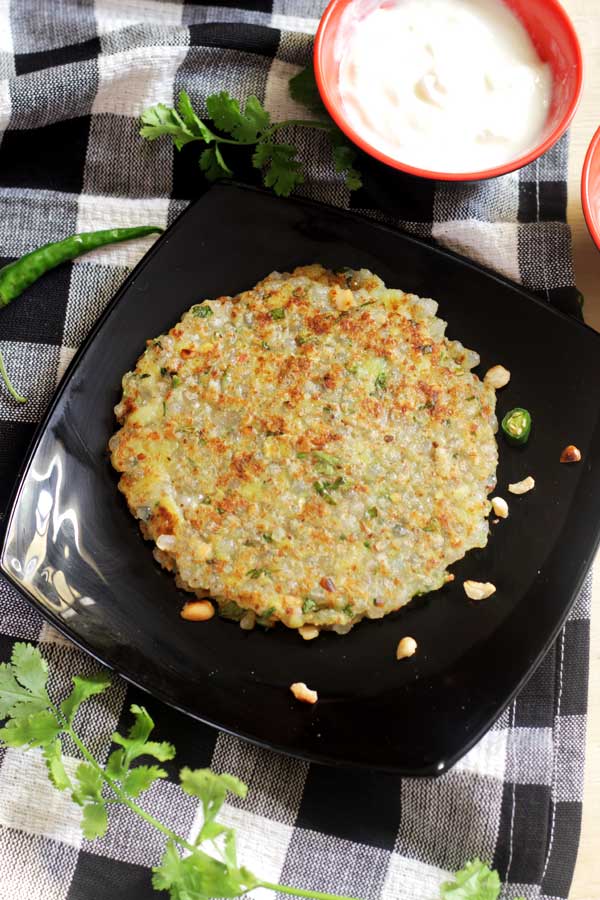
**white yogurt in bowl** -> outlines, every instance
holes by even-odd
[[[373,0],[348,6],[336,42],[336,55],[339,59],[339,89],[345,116],[353,130],[377,150],[407,165],[426,170],[453,173],[479,172],[511,162],[535,147],[547,119],[552,93],[551,67],[541,61],[524,25],[501,0]]]

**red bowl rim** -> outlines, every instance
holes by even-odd
[[[598,128],[593,137],[588,148],[583,166],[581,184],[581,197],[583,210],[586,223],[591,236],[599,250],[600,248],[600,228],[597,223],[591,207],[591,203],[589,179],[592,160],[600,144],[600,128]]]
[[[315,38],[313,61],[316,80],[321,98],[328,112],[338,126],[350,140],[369,155],[394,168],[415,176],[431,180],[446,181],[474,181],[492,178],[513,172],[533,162],[545,153],[560,139],[571,123],[579,104],[583,83],[583,60],[580,42],[572,22],[559,0],[544,0],[556,12],[566,30],[574,48],[576,59],[576,89],[570,101],[566,112],[557,126],[543,142],[527,154],[500,166],[480,171],[467,173],[457,173],[439,172],[423,169],[406,164],[380,151],[371,145],[349,125],[342,114],[341,109],[332,102],[327,89],[320,63],[320,59],[326,42],[325,35],[331,16],[338,8],[347,6],[356,0],[331,0],[321,18]]]

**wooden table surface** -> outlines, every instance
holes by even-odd
[[[582,46],[586,70],[583,99],[571,130],[571,144],[568,201],[568,217],[572,230],[576,282],[585,297],[584,313],[587,322],[600,332],[600,254],[588,234],[581,206],[580,191],[581,172],[586,150],[595,131],[600,125],[600,0],[562,0],[577,29]],[[596,560],[594,577],[590,680],[586,772],[581,843],[570,900],[600,900],[600,557]],[[600,395],[599,386],[590,386]]]

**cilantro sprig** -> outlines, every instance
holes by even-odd
[[[269,113],[255,96],[249,96],[243,106],[225,90],[207,97],[205,103],[211,126],[199,118],[186,91],[180,92],[176,107],[158,104],[142,112],[140,135],[149,140],[168,136],[178,151],[191,142],[197,142],[205,146],[199,157],[199,167],[209,181],[233,177],[233,172],[227,160],[227,148],[231,146],[252,148],[252,166],[262,171],[263,183],[280,196],[287,196],[305,180],[302,163],[297,154],[297,148],[291,144],[281,143],[275,139],[278,131],[294,126],[324,131],[330,139],[335,171],[343,175],[346,186],[352,191],[361,187],[361,177],[355,166],[356,151],[330,118],[319,96],[312,67],[308,67],[290,80],[289,86],[291,97],[311,111],[313,119],[293,119],[272,123]]]
[[[177,753],[171,742],[150,740],[154,724],[146,709],[135,704],[131,706],[133,723],[127,734],[114,733],[111,738],[115,746],[103,768],[80,738],[75,726],[76,716],[82,704],[110,687],[110,677],[106,672],[74,677],[71,693],[59,703],[48,692],[48,664],[35,646],[16,642],[10,663],[0,664],[0,721],[7,720],[0,730],[0,745],[25,749],[40,748],[45,760],[50,780],[56,789],[70,792],[72,800],[82,808],[82,831],[88,841],[103,836],[109,827],[109,811],[112,804],[121,803],[167,838],[161,864],[153,868],[152,884],[156,890],[168,892],[171,900],[204,900],[239,897],[258,887],[285,894],[318,900],[354,900],[351,898],[264,881],[238,862],[235,830],[217,820],[229,793],[244,800],[248,787],[234,775],[184,767],[179,774],[181,788],[186,794],[199,799],[203,811],[202,824],[194,838],[183,838],[142,808],[136,800],[167,772],[158,764],[172,760]],[[498,874],[476,858],[440,887],[440,900],[498,900],[501,886]],[[63,759],[62,744],[64,737],[71,740],[83,759],[74,769]],[[153,759],[151,765],[140,759]]]

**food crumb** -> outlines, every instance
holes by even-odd
[[[407,636],[401,639],[398,644],[396,652],[396,659],[399,660],[413,656],[417,649],[417,643],[415,639]]]
[[[489,385],[497,390],[507,385],[511,377],[511,372],[501,365],[496,365],[488,370],[484,377],[484,383]]]
[[[319,636],[319,630],[316,626],[312,625],[304,625],[299,628],[298,631],[301,637],[305,640],[313,640]]]
[[[496,592],[496,587],[491,582],[484,583],[468,580],[463,583],[464,591],[469,599],[476,600],[485,600]]]
[[[187,602],[182,609],[180,615],[184,620],[198,622],[203,621],[207,621],[213,618],[215,611],[213,605],[207,600]]]
[[[355,306],[356,306],[356,301],[351,291],[347,289],[338,290],[335,292],[334,303],[337,310],[342,311],[347,311]]]
[[[509,484],[508,489],[511,493],[518,495],[524,494],[532,490],[535,486],[535,481],[532,476],[527,476],[526,478],[516,483]]]
[[[248,631],[252,630],[255,626],[256,619],[256,615],[254,611],[249,610],[245,612],[240,621],[240,629]]]
[[[315,704],[318,700],[318,694],[316,691],[309,689],[305,683],[300,682],[298,683],[293,683],[290,687],[290,689],[296,699],[304,703]]]
[[[581,461],[582,456],[580,450],[576,446],[572,445],[567,445],[561,453],[560,460],[561,463],[576,463]]]
[[[491,502],[494,513],[500,518],[507,518],[509,513],[508,506],[507,502],[503,498],[499,497],[494,497]]]

